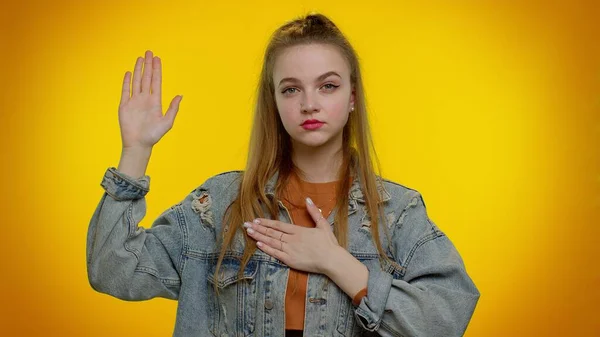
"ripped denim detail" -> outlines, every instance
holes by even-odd
[[[193,200],[191,204],[192,210],[197,213],[199,213],[201,219],[203,223],[207,224],[214,229],[214,220],[213,213],[211,208],[212,204],[212,198],[207,192],[203,192],[200,196]]]

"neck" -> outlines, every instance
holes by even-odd
[[[342,140],[340,136],[336,141],[329,142],[318,147],[314,147],[308,146],[294,142],[293,149],[292,160],[295,166],[301,170],[299,174],[302,179],[309,182],[320,183],[330,182],[338,180],[337,174],[343,158],[341,150],[342,144]]]

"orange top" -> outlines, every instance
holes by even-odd
[[[317,207],[321,209],[323,216],[327,218],[335,206],[337,186],[338,181],[322,183],[313,183],[302,180],[297,174],[293,173],[288,184],[285,188],[281,199],[290,214],[292,223],[299,226],[315,228],[315,222],[307,211],[305,198],[310,197]],[[309,273],[291,268],[290,267],[285,299],[285,330],[303,330],[305,313],[306,299],[306,291],[308,276]],[[354,297],[359,301],[365,292],[365,288]]]

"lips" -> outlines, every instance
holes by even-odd
[[[301,126],[306,130],[316,130],[318,129],[326,123],[323,122],[318,120],[312,119],[304,122]]]
[[[321,124],[325,123],[319,120],[313,119],[309,119],[311,120],[307,120],[302,124],[303,126],[309,124]]]

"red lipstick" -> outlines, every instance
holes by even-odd
[[[310,119],[303,122],[302,127],[307,130],[314,130],[319,129],[322,125],[326,124],[325,123],[319,120],[314,119]]]

